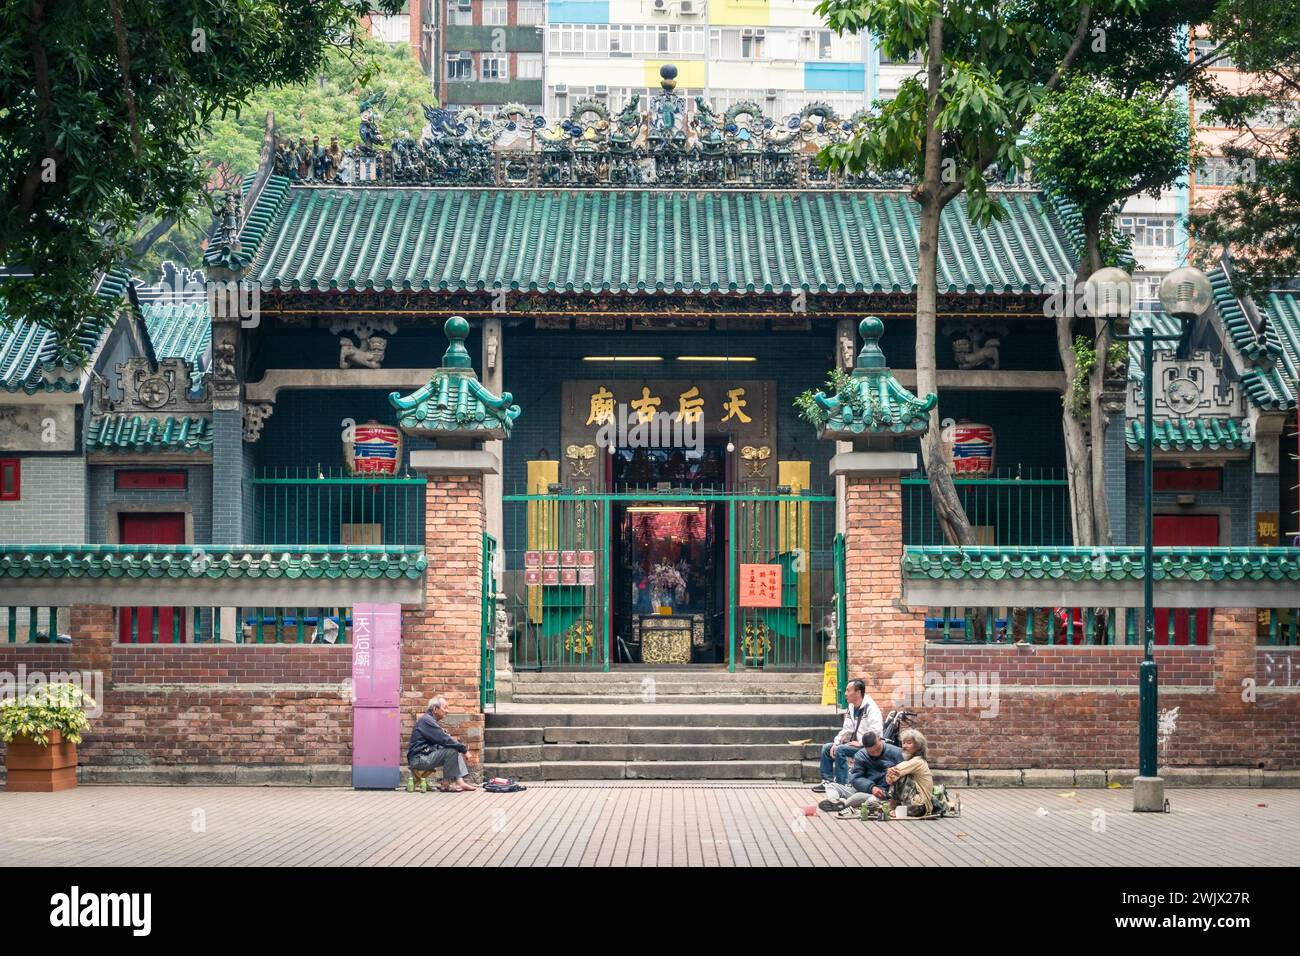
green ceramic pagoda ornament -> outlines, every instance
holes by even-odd
[[[929,413],[938,401],[934,393],[921,400],[901,384],[887,366],[878,341],[884,330],[883,321],[870,315],[860,322],[859,331],[864,341],[853,371],[841,389],[831,396],[819,390],[813,397],[822,414],[817,424],[818,437],[832,440],[851,441],[878,436],[900,438],[923,435],[929,428]]]
[[[521,412],[508,391],[497,397],[479,381],[464,343],[469,333],[469,324],[463,317],[453,316],[444,323],[444,330],[449,342],[440,367],[434,371],[428,383],[410,395],[403,397],[397,392],[390,393],[390,402],[398,412],[398,424],[407,435],[436,439],[441,447],[457,447],[484,441],[508,438],[514,421]]]

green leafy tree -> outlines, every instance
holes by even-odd
[[[971,222],[982,226],[1005,215],[988,191],[984,176],[991,166],[1008,172],[1025,166],[1020,136],[1045,95],[1061,83],[1091,39],[1094,15],[1121,17],[1139,12],[1144,0],[1030,0],[1014,3],[986,0],[820,0],[817,10],[837,32],[871,32],[886,56],[899,63],[918,53],[925,69],[901,83],[896,98],[879,104],[848,142],[827,148],[823,160],[834,168],[851,172],[906,171],[916,180],[911,195],[920,207],[917,273],[916,356],[918,393],[937,393],[935,348],[939,228],[942,211],[964,191]],[[922,448],[937,518],[949,543],[973,546],[974,537],[942,454],[937,406]]]
[[[357,31],[358,18],[374,9],[397,12],[400,0],[134,0],[13,0],[0,8],[0,86],[6,93],[0,109],[0,264],[32,277],[0,281],[0,317],[40,322],[55,330],[68,353],[76,354],[75,332],[85,317],[104,308],[91,293],[95,272],[116,268],[126,259],[139,224],[186,213],[211,176],[197,154],[215,120],[236,113],[260,89],[296,83],[319,72],[331,47],[348,45]]]
[[[1082,219],[1085,237],[1074,288],[1104,264],[1114,264],[1123,246],[1114,239],[1113,214],[1127,198],[1144,193],[1156,195],[1179,182],[1191,162],[1187,111],[1160,86],[1148,82],[1122,87],[1108,77],[1079,73],[1047,96],[1027,138],[1035,176],[1049,190],[1075,204]],[[1103,460],[1106,419],[1102,406],[1105,379],[1111,363],[1080,359],[1078,340],[1084,341],[1089,356],[1106,355],[1111,347],[1107,323],[1079,316],[1079,309],[1061,308],[1055,317],[1058,350],[1070,387],[1063,405],[1063,423],[1075,545],[1112,545]],[[1087,337],[1076,334],[1076,321],[1091,326]],[[1086,402],[1073,400],[1080,392],[1087,396]],[[1173,49],[1172,35],[1165,42]]]
[[[239,112],[216,118],[199,146],[199,158],[210,174],[205,193],[197,196],[186,217],[159,219],[134,240],[132,267],[143,276],[153,274],[165,259],[195,265],[201,256],[201,245],[211,224],[211,194],[234,187],[244,175],[256,168],[264,141],[266,116],[273,113],[277,136],[295,141],[301,137],[310,143],[316,135],[326,147],[335,136],[345,148],[357,142],[359,116],[363,105],[372,106],[386,139],[390,142],[404,129],[417,136],[425,122],[422,106],[432,102],[431,82],[407,45],[392,45],[361,39],[352,47],[330,50],[319,72],[300,84],[266,88],[256,92]]]
[[[1224,249],[1231,254],[1234,284],[1239,293],[1257,292],[1286,283],[1300,275],[1300,114],[1295,101],[1300,101],[1300,5],[1260,0],[1223,0],[1208,27],[1217,44],[1239,69],[1249,74],[1249,83],[1233,90],[1213,89],[1208,97],[1214,103],[1212,122],[1234,129],[1236,135],[1217,152],[1237,167],[1237,181],[1206,208],[1197,211],[1189,219],[1196,241],[1196,257],[1203,266],[1213,265]]]

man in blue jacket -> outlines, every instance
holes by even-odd
[[[821,809],[827,811],[836,811],[870,802],[887,800],[889,793],[889,785],[886,781],[886,770],[904,761],[904,755],[900,748],[885,742],[873,732],[868,732],[863,739],[864,746],[857,751],[849,774],[848,785],[830,784],[827,788],[827,798],[818,805]]]
[[[443,777],[438,789],[444,792],[458,792],[478,789],[464,780],[468,770],[464,757],[468,747],[446,732],[438,723],[447,716],[447,703],[444,697],[438,695],[428,702],[427,711],[417,721],[411,734],[407,755],[411,775],[407,783],[407,792],[412,792],[418,787],[422,793],[428,790],[427,777],[431,776],[438,767],[442,767]]]

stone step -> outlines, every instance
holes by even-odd
[[[523,781],[608,780],[687,780],[792,781],[815,780],[817,775],[816,764],[794,760],[675,761],[632,762],[616,760],[612,761],[575,761],[496,763],[485,762],[485,775],[509,777]],[[808,766],[812,767],[812,778],[807,777]]]
[[[652,743],[648,744],[549,744],[514,746],[486,746],[484,759],[490,763],[623,761],[641,763],[667,761],[796,761],[816,759],[820,745],[760,744],[689,744]]]
[[[495,727],[487,732],[487,741],[494,746],[514,746],[552,744],[676,744],[691,745],[714,744],[787,744],[791,741],[808,740],[819,742],[829,739],[834,729],[810,723],[802,726],[745,727],[713,726],[683,727],[666,726],[631,727],[619,726]]]
[[[828,707],[782,705],[759,707],[717,705],[709,707],[666,705],[574,706],[527,706],[513,702],[485,715],[487,734],[499,728],[619,727],[624,728],[703,728],[718,727],[741,728],[822,728],[827,740],[841,723]]]
[[[605,694],[545,693],[522,692],[516,689],[512,697],[512,702],[518,704],[541,704],[552,703],[624,706],[650,703],[703,704],[726,702],[735,702],[742,697],[733,691],[713,693],[678,693],[670,694],[660,691],[655,694],[653,700],[648,700],[638,691]],[[751,693],[747,691],[743,695],[744,701],[755,704],[816,703],[820,694],[786,693]]]

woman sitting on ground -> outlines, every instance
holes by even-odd
[[[418,787],[421,792],[428,792],[428,779],[438,767],[442,767],[443,777],[438,789],[443,792],[462,792],[478,789],[463,780],[469,772],[464,757],[468,747],[446,732],[438,723],[447,716],[447,703],[444,697],[436,696],[428,702],[427,711],[417,720],[410,738],[407,757],[411,775],[407,784],[407,791],[413,791]]]
[[[926,760],[926,738],[916,729],[907,729],[900,734],[900,744],[905,760],[886,771],[886,782],[890,785],[889,804],[891,815],[897,806],[906,807],[905,814],[911,817],[927,816],[933,812],[933,776]]]

